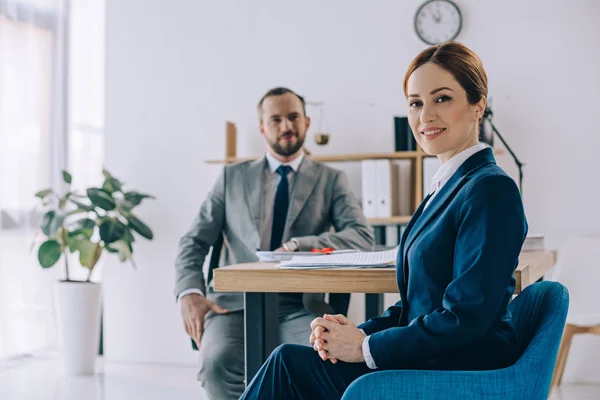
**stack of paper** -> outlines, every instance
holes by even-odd
[[[315,257],[324,255],[323,253],[313,252],[286,252],[264,251],[258,251],[255,253],[260,262],[278,262],[291,260],[293,257],[298,256]],[[336,250],[331,253],[333,254],[348,253],[357,252],[360,250],[347,249],[342,250]]]
[[[357,268],[370,267],[387,267],[395,264],[398,248],[392,250],[373,252],[360,252],[340,254],[332,254],[313,257],[299,256],[295,256],[290,260],[280,262],[280,268],[299,269],[330,268],[346,268],[353,267]]]

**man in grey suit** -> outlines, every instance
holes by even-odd
[[[259,128],[267,144],[267,155],[256,161],[226,165],[200,210],[191,228],[182,238],[176,264],[176,278],[175,293],[180,301],[185,330],[199,347],[201,364],[198,379],[211,399],[237,399],[244,391],[244,348],[243,295],[239,293],[215,293],[210,282],[206,288],[202,267],[211,246],[222,234],[224,239],[224,265],[257,261],[256,250],[271,251],[309,251],[313,248],[357,249],[372,250],[375,238],[350,188],[344,173],[307,158],[302,149],[311,118],[306,116],[304,99],[287,88],[275,88],[265,94],[258,104],[260,123]],[[324,300],[324,294],[280,293],[279,300],[280,339],[282,343],[308,344],[311,331],[310,322],[318,315],[335,312]]]

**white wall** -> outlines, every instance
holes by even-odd
[[[274,0],[223,2],[184,0],[168,3],[158,0],[107,2],[107,62],[106,149],[107,167],[135,188],[156,195],[159,199],[142,207],[142,217],[155,229],[156,239],[151,243],[136,243],[138,270],[108,262],[105,272],[106,353],[110,359],[178,363],[195,363],[195,354],[190,353],[172,291],[174,276],[173,265],[179,236],[186,230],[220,168],[203,164],[203,160],[224,156],[224,120],[233,120],[238,126],[238,154],[259,155],[264,147],[256,128],[255,103],[268,88],[281,85],[294,89],[313,101],[324,101],[331,140],[326,148],[316,148],[311,134],[307,146],[316,154],[393,150],[393,115],[404,115],[406,106],[401,87],[404,70],[414,56],[426,46],[413,33],[412,20],[421,0],[393,1],[322,1],[282,2]],[[524,1],[458,0],[465,21],[459,39],[479,53],[489,74],[495,124],[525,164],[524,197],[531,232],[545,232],[550,248],[558,248],[570,234],[600,232],[600,213],[595,206],[600,195],[592,157],[600,145],[597,128],[600,52],[598,47],[600,3],[594,0],[566,1]],[[508,154],[498,160],[514,177],[518,176]],[[359,165],[339,164],[352,177],[357,178]],[[577,368],[571,362],[566,378]],[[319,113],[310,106],[308,111],[316,117]],[[589,361],[581,354],[578,365]]]

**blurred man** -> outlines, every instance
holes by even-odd
[[[306,116],[304,99],[289,89],[275,88],[266,93],[258,104],[259,129],[266,142],[266,155],[258,160],[225,166],[190,229],[181,239],[179,253],[176,263],[176,281],[175,292],[181,303],[181,311],[186,331],[199,347],[201,364],[198,379],[211,399],[238,399],[244,390],[244,328],[243,297],[242,293],[218,293],[213,291],[211,281],[206,289],[202,268],[206,256],[214,242],[223,234],[226,265],[256,261],[256,249],[267,251],[309,251],[314,248],[331,247],[337,249],[349,248],[371,250],[374,244],[374,237],[357,201],[351,191],[344,173],[310,159],[303,153],[303,145],[311,119]],[[324,294],[281,293],[279,297],[280,339],[282,343],[307,344],[311,332],[310,323],[317,315],[336,312],[324,300]]]

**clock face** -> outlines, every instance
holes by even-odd
[[[451,0],[430,0],[423,4],[418,10],[415,16],[414,26],[417,34],[423,41],[431,45],[443,43],[455,39],[462,27],[462,17],[459,9]]]

